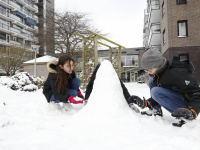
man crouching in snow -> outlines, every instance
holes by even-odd
[[[173,117],[179,117],[177,118],[183,117],[190,120],[196,119],[200,111],[200,89],[197,81],[193,78],[191,70],[185,66],[186,62],[181,62],[178,57],[171,60],[166,60],[159,51],[155,50],[147,50],[143,55],[141,59],[141,65],[143,69],[145,69],[150,77],[149,82],[151,97],[147,100],[143,100],[139,98],[135,99],[137,104],[143,109],[149,106],[150,110],[141,113],[143,114],[152,115],[158,115],[163,116],[161,106],[170,112]],[[188,65],[192,65],[189,63],[188,61]],[[134,100],[134,95],[133,98]]]

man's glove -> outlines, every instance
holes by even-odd
[[[147,107],[147,100],[144,99],[143,101],[140,97],[133,95],[131,97],[130,95],[129,101],[135,103],[136,104],[143,109]]]
[[[132,102],[131,104],[130,102],[129,107],[137,113],[140,113],[140,111]]]
[[[81,91],[78,91],[78,97],[82,98],[84,101],[84,97],[81,92]]]
[[[197,118],[197,114],[193,109],[183,108],[178,108],[175,110],[174,111],[171,115],[174,117],[179,117],[177,118],[182,117],[186,119],[191,120],[192,120]]]
[[[79,100],[81,101],[76,101],[73,96],[71,96],[68,98],[68,102],[71,103],[76,104],[83,103],[83,101]]]

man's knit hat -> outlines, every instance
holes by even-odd
[[[147,50],[143,55],[141,59],[141,65],[143,69],[148,69],[157,68],[161,67],[164,62],[164,58],[163,58],[161,53],[157,50]]]

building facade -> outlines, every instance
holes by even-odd
[[[199,7],[200,5],[200,1],[196,0],[147,0],[147,8],[144,15],[144,22],[143,43],[146,50],[151,49],[160,50],[165,58],[171,59],[175,56],[185,55],[185,58],[189,53],[189,58],[192,62],[195,68],[195,71],[193,75],[197,80],[200,84],[200,58],[199,60],[200,52],[200,11]]]
[[[141,58],[144,52],[145,52],[144,47],[138,47],[136,48],[132,48],[122,49],[121,60],[121,80],[125,82],[134,82],[142,80],[144,81],[144,75],[145,75],[143,70],[141,70],[141,66],[140,65]],[[98,50],[98,63],[100,63],[104,61],[105,60],[109,60],[109,50],[107,49],[103,50]],[[82,71],[82,58],[80,58],[79,62],[75,67],[75,71],[77,75],[78,76]]]
[[[40,45],[39,52],[39,56],[48,55],[54,55],[55,53],[54,48],[55,50],[55,46],[54,33],[52,30],[53,28],[49,26],[52,26],[52,23],[48,23],[48,21],[51,21],[54,14],[54,0],[38,0],[38,11],[37,15],[39,19],[39,21],[38,25],[39,31],[38,36]],[[50,18],[52,18],[51,19],[47,19]]]
[[[27,0],[17,0],[13,1],[9,0],[0,0],[0,46],[11,46],[9,45],[25,46],[29,49],[32,50],[31,45],[38,42],[37,38],[35,38],[34,33],[38,32],[38,28],[36,24],[38,21],[38,17],[34,14],[38,12],[38,8],[36,4],[38,0],[33,1]]]

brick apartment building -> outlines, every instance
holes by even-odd
[[[181,54],[189,53],[189,58],[194,65],[195,71],[193,75],[198,81],[200,83],[200,36],[200,0],[148,0],[147,3],[148,7],[145,11],[144,18],[144,34],[143,39],[145,49],[151,49],[160,50],[165,58],[170,59]]]
[[[50,21],[53,21],[48,18],[50,18],[54,16],[54,10],[55,4],[54,0],[38,0],[38,4],[37,2],[38,7],[38,11],[37,15],[39,19],[38,27],[39,29],[39,34],[36,35],[38,36],[40,45],[39,52],[38,56],[48,55],[52,55],[56,53],[53,51],[51,51],[55,49],[54,45],[55,47],[54,41],[55,43],[54,37],[54,33],[52,32],[48,32],[49,28]],[[47,40],[52,44],[46,44],[46,40],[44,39],[47,37],[49,38]],[[46,18],[46,22],[45,20]]]

